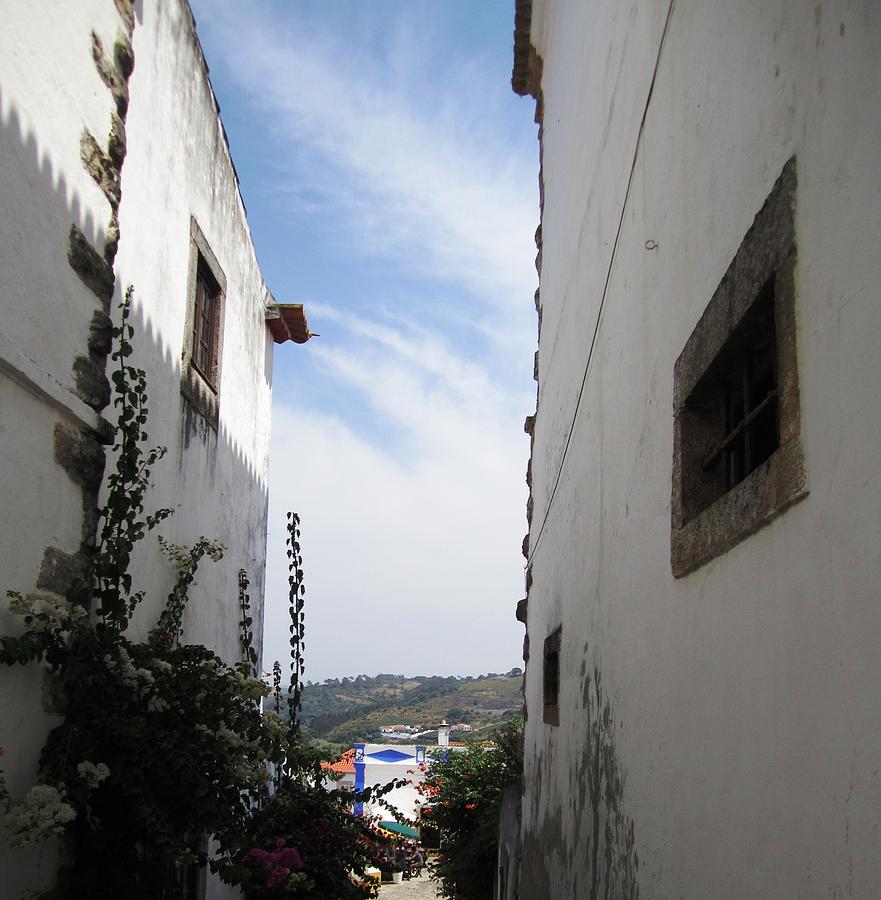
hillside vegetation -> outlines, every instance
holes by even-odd
[[[346,745],[354,741],[393,742],[379,732],[382,726],[406,725],[430,729],[444,719],[451,724],[469,724],[473,730],[453,733],[453,739],[466,740],[481,737],[504,721],[521,714],[521,670],[516,668],[505,674],[491,674],[480,677],[379,675],[374,677],[362,675],[353,678],[329,679],[322,683],[307,682],[303,693],[301,716],[307,736]],[[420,742],[433,743],[434,733],[419,738]]]

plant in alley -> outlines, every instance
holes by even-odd
[[[428,765],[424,782],[417,789],[423,797],[423,819],[439,832],[441,856],[432,866],[433,873],[439,880],[444,897],[466,900],[489,900],[492,896],[497,854],[500,807],[505,786],[519,778],[521,772],[520,723],[515,720],[502,727],[489,745],[471,745],[463,750],[436,756]]]
[[[225,880],[241,885],[247,897],[286,900],[338,900],[372,897],[372,888],[360,884],[366,867],[371,865],[375,848],[367,822],[350,814],[351,794],[343,791],[328,791],[322,784],[322,772],[317,755],[303,744],[293,746],[284,778],[278,790],[253,812],[237,853],[220,872]]]

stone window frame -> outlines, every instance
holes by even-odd
[[[796,239],[794,217],[797,181],[795,157],[788,160],[674,366],[674,442],[671,509],[671,565],[673,576],[682,578],[758,531],[807,494],[802,443],[797,356],[796,287]],[[684,497],[693,468],[702,453],[700,427],[688,405],[704,377],[736,337],[769,284],[773,284],[773,310],[776,341],[778,447],[767,460],[699,512],[691,515]]]
[[[559,707],[560,677],[561,670],[560,663],[561,633],[563,629],[559,626],[544,639],[542,679],[543,701],[543,723],[553,725],[560,725]]]
[[[222,371],[224,325],[227,283],[225,274],[195,218],[191,216],[190,227],[190,248],[187,283],[187,300],[182,359],[181,393],[184,398],[212,427],[217,428],[219,417],[219,395]],[[214,325],[212,361],[208,372],[203,372],[194,361],[194,321],[200,266],[205,268],[219,289],[214,299],[217,305]]]

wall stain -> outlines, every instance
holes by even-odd
[[[638,874],[638,855],[635,849],[635,824],[622,810],[624,780],[617,754],[611,705],[604,695],[601,673],[595,666],[592,675],[585,673],[582,679],[582,698],[585,717],[585,750],[578,772],[578,783],[581,790],[582,809],[590,814],[590,833],[588,837],[589,900],[635,900],[639,897]]]
[[[524,799],[524,824],[519,889],[521,898],[553,897],[557,900],[639,900],[638,872],[639,858],[636,850],[634,821],[622,811],[626,780],[618,758],[613,710],[604,690],[601,672],[596,665],[591,671],[585,659],[580,668],[581,704],[579,729],[574,736],[580,736],[581,756],[567,778],[556,775],[555,754],[562,750],[555,745],[560,733],[555,727],[528,775],[531,787]],[[556,806],[550,798],[555,787],[561,798]]]

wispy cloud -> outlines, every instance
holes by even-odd
[[[399,424],[413,428],[423,434],[431,419],[446,412],[474,425],[482,435],[498,429],[502,421],[521,410],[525,398],[512,390],[510,385],[493,382],[485,366],[454,352],[445,337],[438,332],[411,324],[370,320],[321,304],[314,304],[309,307],[323,321],[336,322],[352,339],[341,345],[326,347],[319,344],[310,349],[316,358],[339,377],[353,384],[380,410]]]
[[[213,4],[205,22],[224,47],[225,60],[266,117],[266,125],[287,150],[289,166],[278,160],[288,177],[287,189],[303,197],[314,211],[317,197],[323,205],[347,211],[347,236],[359,235],[355,252],[398,253],[421,271],[460,282],[485,301],[521,306],[528,301],[535,279],[531,236],[537,220],[535,169],[521,152],[512,152],[505,135],[494,132],[477,90],[453,89],[457,81],[477,77],[476,64],[436,73],[446,86],[433,85],[430,93],[412,87],[426,80],[416,55],[426,49],[424,28],[402,16],[388,39],[384,64],[373,55],[338,46],[332,39],[298,31],[295,24],[281,25],[256,9],[243,18],[241,5]]]

